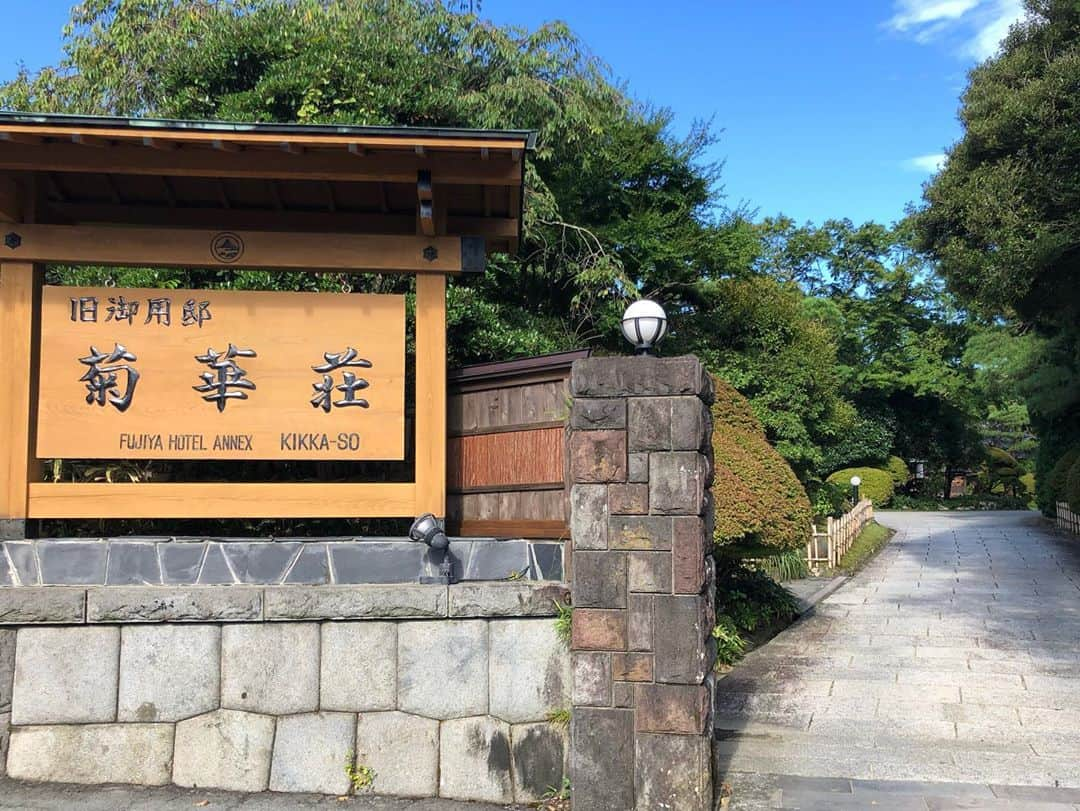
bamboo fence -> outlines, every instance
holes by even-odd
[[[825,568],[835,568],[861,532],[874,518],[872,501],[863,498],[853,509],[838,518],[827,517],[825,531],[814,528],[807,549],[807,559],[809,568],[815,572]]]

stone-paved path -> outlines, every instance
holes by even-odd
[[[796,624],[750,655],[717,685],[716,708],[718,766],[734,789],[732,808],[1080,808],[1080,541],[1057,536],[1033,513],[885,513],[878,520],[898,531],[890,544],[856,576]],[[840,778],[838,792],[796,778]],[[883,801],[888,785],[861,781],[895,781],[893,802]],[[952,783],[950,790],[925,784]]]

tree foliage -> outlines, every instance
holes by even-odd
[[[944,168],[925,189],[925,205],[915,217],[921,243],[936,259],[950,286],[972,310],[997,325],[1008,323],[1015,334],[1036,333],[1040,339],[1028,341],[1029,361],[1019,376],[1033,424],[1042,441],[1036,476],[1043,489],[1057,449],[1080,440],[1080,288],[1074,283],[1080,270],[1080,6],[1070,0],[1026,0],[1027,18],[1012,28],[999,55],[972,70],[959,113],[964,135],[950,151]],[[1040,492],[1040,505],[1048,507],[1050,492]]]
[[[855,476],[860,477],[859,493],[861,498],[869,498],[876,507],[883,507],[888,505],[894,495],[894,481],[890,471],[877,468],[863,467],[855,467],[836,471],[827,478],[827,483],[840,487],[851,487],[851,479]]]

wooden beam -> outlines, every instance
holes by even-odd
[[[70,224],[109,223],[129,225],[155,225],[168,227],[245,230],[278,230],[397,234],[415,235],[417,218],[411,214],[394,214],[365,211],[351,211],[340,208],[335,212],[289,210],[284,208],[279,194],[268,193],[274,210],[176,206],[175,193],[168,191],[169,205],[51,202],[47,210],[61,222]],[[518,236],[517,220],[497,217],[467,216],[448,216],[447,233],[455,235],[471,235],[492,238],[512,238]],[[269,180],[268,190],[277,185]]]
[[[16,132],[0,132],[0,141],[16,144],[20,144],[30,146],[37,146],[43,143],[44,139],[40,136],[32,134]]]
[[[0,222],[17,222],[23,220],[23,195],[19,185],[14,178],[9,175],[0,176]]]
[[[237,153],[241,151],[242,147],[236,143],[230,140],[216,139],[211,142],[214,149],[222,152],[233,153]]]
[[[106,517],[127,518],[244,518],[351,517],[357,515],[374,518],[411,517],[415,515],[416,486],[410,483],[55,483],[37,482],[29,486],[28,517],[61,519]]]
[[[111,226],[21,224],[11,229],[20,236],[17,247],[1,247],[7,261],[138,266],[202,267],[232,267],[301,270],[352,270],[356,271],[454,273],[462,271],[461,237],[394,236],[373,234],[242,231],[235,234],[243,244],[242,253],[231,262],[216,260],[210,248],[222,230],[208,230]]]
[[[449,530],[452,534],[470,537],[489,537],[523,539],[560,539],[569,538],[569,529],[565,521],[532,519],[509,520],[460,519],[455,522],[449,522]]]
[[[152,138],[158,140],[169,140],[179,143],[207,144],[216,141],[226,141],[240,145],[274,146],[286,139],[295,144],[313,148],[341,147],[356,144],[369,148],[382,148],[411,150],[418,146],[435,149],[462,150],[485,148],[503,151],[523,148],[526,137],[487,138],[398,135],[371,135],[316,133],[225,132],[208,129],[199,130],[154,128]],[[74,135],[86,135],[115,140],[126,140],[137,143],[146,137],[146,128],[65,126],[61,125],[47,126],[32,124],[1,124],[0,139],[7,135],[41,139],[45,137],[67,139]]]
[[[446,276],[422,273],[416,277],[416,295],[415,456],[415,466],[417,515],[428,511],[441,518],[446,516],[446,409],[447,394],[446,377]]]
[[[82,134],[71,135],[71,142],[77,145],[98,148],[105,148],[110,144],[107,140],[94,136]]]
[[[146,147],[166,151],[176,149],[178,145],[175,141],[164,140],[158,138],[144,137],[141,142],[144,147]]]
[[[37,461],[33,453],[36,400],[38,300],[45,270],[42,266],[19,262],[4,262],[0,267],[0,377],[4,382],[5,391],[0,400],[0,434],[3,438],[3,451],[0,455],[0,519],[23,519],[28,516],[28,484],[38,477]]]
[[[356,143],[348,143],[348,152],[358,157],[363,157],[366,155],[367,151],[364,146]]]
[[[430,236],[435,234],[435,224],[433,194],[431,173],[426,170],[420,170],[417,175],[418,217],[419,229],[422,234]]]
[[[305,152],[305,148],[301,145],[299,145],[290,141],[285,141],[280,144],[280,149],[288,154],[297,155],[303,155]]]
[[[113,176],[108,174],[104,175],[106,184],[109,190],[111,198],[114,204],[122,205],[123,201],[119,189]]]
[[[494,185],[519,186],[521,182],[520,165],[503,158],[483,161],[477,156],[429,156],[425,159],[407,153],[373,155],[360,162],[343,150],[338,152],[312,151],[295,160],[283,161],[277,151],[250,150],[229,154],[209,149],[193,148],[166,152],[135,146],[116,145],[109,149],[96,151],[91,155],[84,149],[69,143],[52,143],[34,147],[14,143],[0,144],[0,170],[39,171],[247,178],[305,179],[340,181],[374,181],[415,184],[418,170],[427,168],[440,185]]]

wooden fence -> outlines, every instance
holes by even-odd
[[[862,499],[852,510],[838,518],[827,517],[825,531],[814,528],[807,549],[807,559],[809,568],[815,572],[825,568],[835,568],[866,525],[872,521],[874,516],[872,502],[868,499]]]
[[[1056,526],[1060,529],[1076,534],[1080,534],[1080,513],[1073,512],[1070,508],[1068,502],[1056,502]]]
[[[565,473],[565,426],[569,409],[568,380],[573,360],[589,355],[587,350],[462,367],[449,373],[447,524],[453,535],[553,539],[568,537]]]

